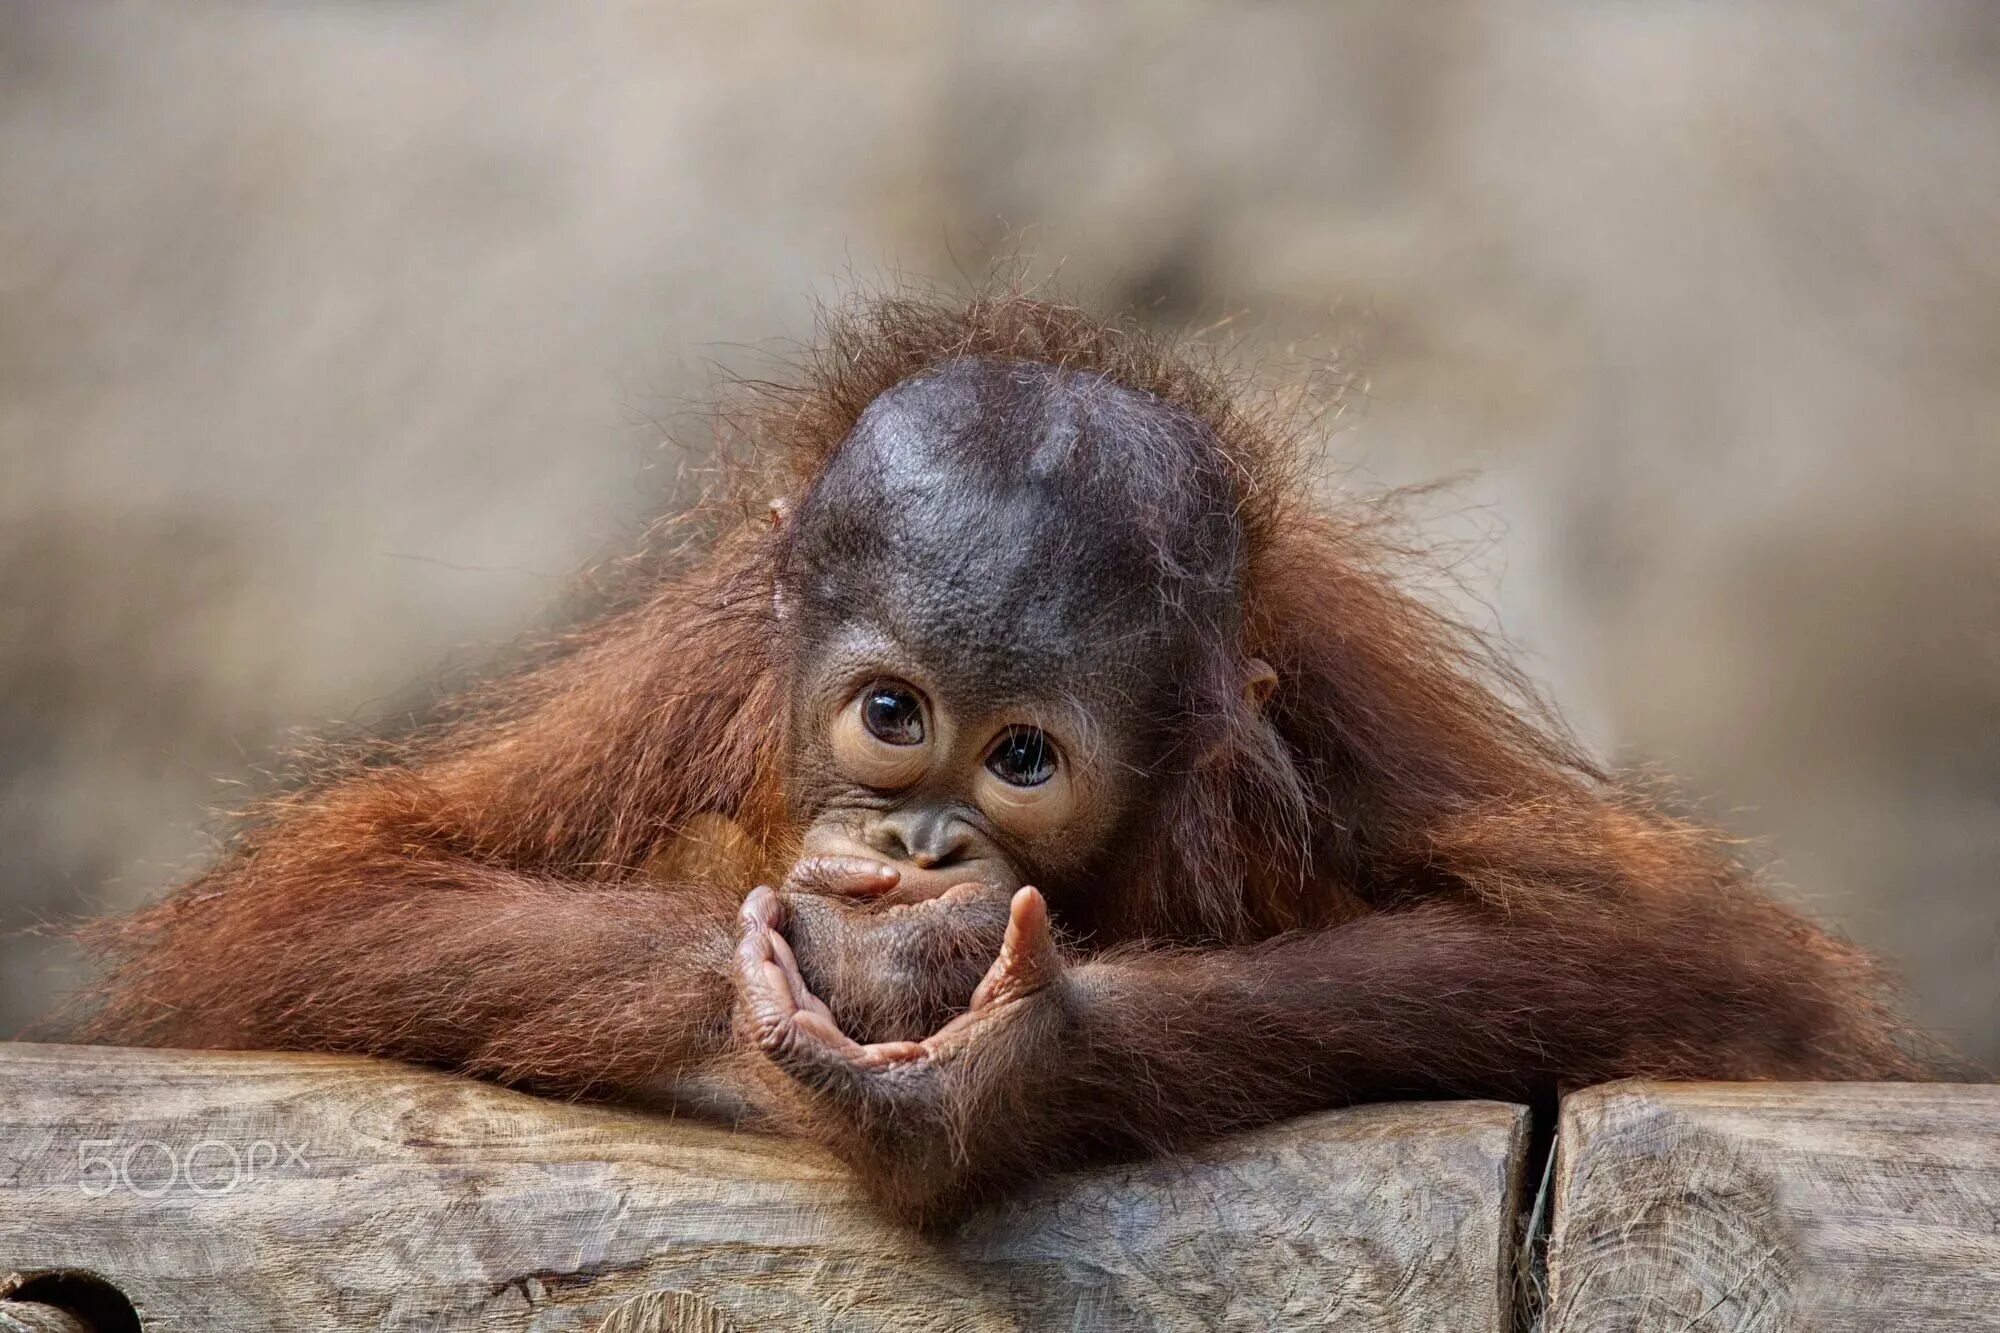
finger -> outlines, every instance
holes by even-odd
[[[759,886],[747,897],[739,913],[743,933],[735,951],[735,965],[740,984],[749,994],[760,1017],[782,1017],[797,1007],[789,981],[779,963],[775,950],[782,938],[773,927],[775,896],[768,888]]]
[[[781,934],[771,932],[768,936],[774,961],[782,970],[796,1006],[802,1011],[816,1013],[826,1018],[830,1023],[834,1021],[830,1009],[810,988],[804,979],[789,940]]]
[[[860,1046],[842,1032],[828,1010],[803,987],[782,935],[762,930],[751,933],[737,948],[737,968],[743,1001],[752,1019],[759,1046],[797,1072],[833,1057],[847,1062],[859,1055]]]
[[[858,1060],[864,1048],[841,1030],[830,1014],[800,1010],[794,1025],[799,1034],[816,1045],[820,1049],[809,1053],[820,1058],[831,1056],[850,1063]]]
[[[852,1059],[855,1064],[865,1069],[880,1069],[909,1063],[926,1058],[931,1053],[924,1043],[911,1041],[897,1041],[893,1042],[875,1043],[860,1047]]]
[[[933,1053],[925,1043],[903,1041],[862,1045],[847,1035],[825,1010],[800,1009],[790,1012],[782,1023],[766,1029],[761,1044],[776,1064],[794,1078],[827,1091],[843,1090],[850,1095],[861,1091],[865,1085],[848,1081],[855,1075],[867,1075],[926,1059]]]
[[[774,932],[748,925],[735,950],[735,966],[739,977],[747,983],[756,983],[761,976],[763,967],[774,962],[775,958],[771,941],[776,937]]]
[[[900,881],[900,871],[884,861],[854,855],[826,855],[802,858],[786,876],[785,887],[793,890],[834,895],[877,897],[894,889]]]
[[[735,971],[761,1021],[786,1019],[799,1009],[803,983],[795,986],[796,964],[785,939],[772,925],[775,896],[768,887],[760,887],[747,898],[739,916],[744,930],[735,950]]]
[[[777,937],[768,932],[752,931],[738,946],[735,959],[739,989],[750,1014],[754,1020],[759,1040],[767,1044],[783,1031],[798,1012],[797,1004],[784,972],[773,956],[770,941]]]
[[[1045,988],[1060,975],[1062,964],[1055,946],[1045,900],[1035,887],[1023,887],[1015,893],[1010,903],[1008,927],[998,956],[974,992],[972,1007],[976,1009],[1006,1002]]]
[[[788,984],[783,970],[775,963],[767,961],[759,965],[757,972],[758,994],[765,998],[778,1017],[787,1018],[794,1016],[798,1011],[797,1001]]]
[[[760,885],[753,889],[746,897],[739,911],[739,920],[746,931],[775,931],[781,928],[785,918],[784,907],[776,892],[768,886]]]

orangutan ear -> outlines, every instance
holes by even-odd
[[[1247,660],[1243,686],[1245,700],[1253,710],[1261,711],[1276,690],[1280,680],[1274,668],[1261,658],[1253,657]]]

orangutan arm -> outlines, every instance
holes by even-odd
[[[302,829],[285,831],[153,909],[99,925],[91,939],[115,964],[81,1036],[132,1044],[345,1051],[414,1059],[559,1094],[637,1095],[663,1092],[679,1074],[718,1054],[728,1040],[731,993],[728,970],[738,892],[636,881],[591,883],[525,873],[378,836],[321,856],[305,850],[314,842]]]

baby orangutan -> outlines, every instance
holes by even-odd
[[[825,1143],[903,1216],[934,1221],[1027,1178],[1096,1156],[1149,1151],[1355,1099],[1453,1094],[1524,1098],[1614,1077],[1881,1078],[1913,1074],[1864,956],[1760,892],[1719,835],[1669,816],[1598,770],[1520,697],[1505,663],[1388,577],[1388,549],[1366,516],[1316,504],[1286,433],[1132,330],[1010,294],[956,306],[892,299],[835,328],[804,387],[777,395],[751,425],[761,497],[676,570],[639,571],[624,603],[570,634],[543,662],[474,691],[427,734],[366,754],[257,811],[223,860],[160,905],[92,928],[110,968],[87,1028],[96,1040],[349,1051],[423,1061],[553,1094],[692,1104]]]

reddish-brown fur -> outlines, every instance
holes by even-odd
[[[1642,794],[1605,776],[1523,695],[1518,678],[1479,640],[1397,585],[1397,553],[1368,508],[1326,510],[1309,499],[1292,433],[1234,400],[1222,380],[1126,327],[1005,292],[959,306],[902,298],[871,305],[833,327],[796,388],[760,387],[754,409],[723,420],[749,466],[692,554],[640,569],[622,606],[572,633],[544,663],[479,688],[428,734],[356,760],[256,811],[225,858],[163,903],[90,931],[111,969],[86,1029],[97,1040],[166,1045],[344,1050],[411,1058],[554,1093],[651,1097],[691,1072],[738,1089],[773,1120],[845,1153],[891,1203],[922,1217],[1091,1151],[1149,1149],[1351,1098],[1442,1093],[1522,1096],[1618,1076],[1868,1078],[1913,1075],[1868,958],[1762,892],[1721,835],[1664,814]],[[1150,835],[1103,892],[1087,944],[1069,950],[1065,998],[1004,1047],[965,1064],[951,1094],[925,1114],[871,1110],[773,1076],[732,1025],[737,912],[756,875],[782,876],[799,834],[785,818],[782,654],[770,608],[775,532],[753,499],[799,492],[872,398],[916,371],[965,353],[1078,366],[1190,409],[1214,429],[1237,479],[1250,558],[1243,651],[1275,666],[1279,683],[1260,730],[1248,709],[1208,760],[1177,780]],[[721,858],[684,855],[690,829],[724,827],[739,846]]]

